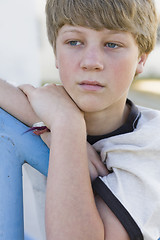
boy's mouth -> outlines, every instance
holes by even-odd
[[[104,86],[100,83],[96,81],[92,81],[87,80],[80,82],[79,86],[80,85],[84,90],[92,91],[96,91],[101,90]]]

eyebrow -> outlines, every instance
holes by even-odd
[[[63,34],[68,33],[74,33],[83,34],[84,32],[75,28],[72,29],[64,30],[65,31],[61,33]],[[110,35],[114,35],[118,34],[125,33],[124,31],[113,30],[107,29],[105,30],[107,30],[106,34]],[[101,31],[100,29],[99,32]],[[92,30],[94,30],[93,28]]]
[[[70,29],[66,30],[63,32],[61,33],[63,34],[73,32],[74,33],[78,33],[82,34],[83,32],[76,29],[74,29],[68,30]]]

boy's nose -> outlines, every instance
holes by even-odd
[[[83,54],[81,61],[80,66],[82,69],[87,70],[93,71],[94,70],[99,71],[103,70],[104,66],[103,62],[103,58],[102,54],[100,50],[97,50],[97,48],[88,48],[90,49],[86,49]]]

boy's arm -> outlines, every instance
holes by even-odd
[[[93,181],[99,176],[105,176],[109,174],[109,172],[105,165],[102,162],[100,158],[100,157],[96,151],[93,147],[94,146],[90,145],[87,141],[87,148],[88,164],[89,170],[91,181]],[[42,134],[41,133],[41,137],[44,142],[45,142],[49,149],[51,146],[51,132],[46,132]]]
[[[34,122],[39,122],[40,120],[35,113],[32,108],[26,96],[19,88],[12,85],[3,80],[0,79],[0,107],[24,123],[29,126],[32,126]]]
[[[24,90],[28,97],[33,107],[36,112],[51,131],[51,139],[50,156],[49,169],[47,183],[46,210],[46,231],[48,240],[53,239],[60,240],[64,239],[73,240],[77,239],[78,240],[129,240],[129,237],[119,221],[103,202],[100,198],[96,198],[96,205],[92,189],[88,165],[88,160],[86,140],[86,126],[83,114],[65,92],[62,87],[51,85],[44,88],[36,89],[30,86],[26,86]]]

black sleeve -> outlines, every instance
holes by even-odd
[[[132,217],[126,209],[111,191],[98,176],[93,182],[92,184],[93,192],[101,197],[102,200],[104,201],[114,214],[119,220],[127,232],[130,238],[130,240],[144,240],[142,233],[140,229]]]

